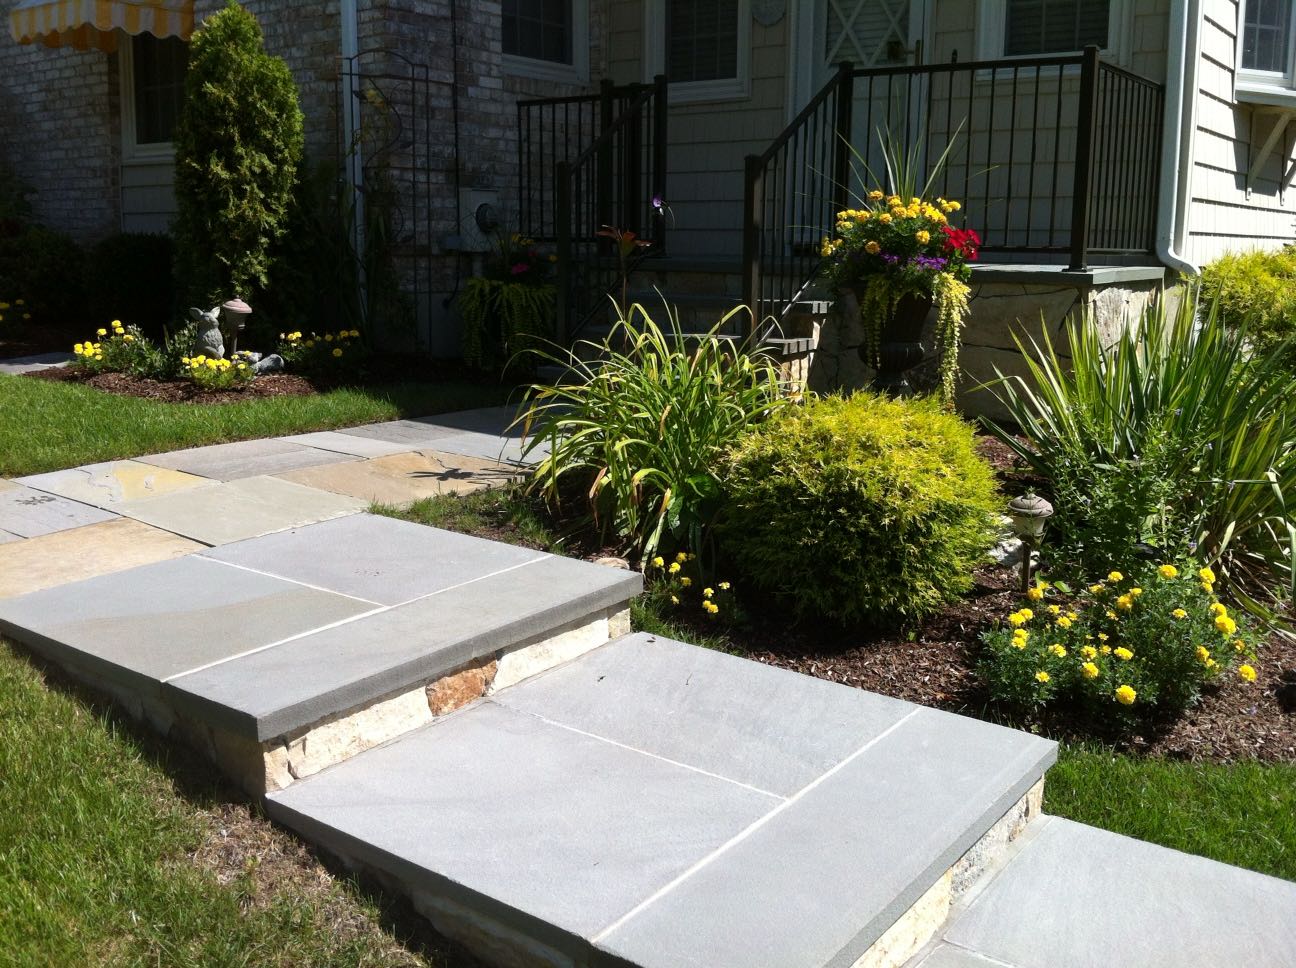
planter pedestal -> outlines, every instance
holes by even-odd
[[[925,348],[922,342],[922,333],[927,316],[933,305],[933,298],[928,294],[907,293],[900,298],[888,318],[881,322],[877,372],[870,385],[870,389],[896,397],[912,396],[916,391],[909,381],[908,373],[922,362],[925,355]],[[859,350],[862,361],[871,366],[874,361],[868,358],[868,347],[862,344]],[[861,293],[857,292],[857,303],[862,306]]]

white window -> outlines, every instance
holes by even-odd
[[[130,43],[120,45],[120,62],[123,133],[123,156],[128,159],[164,156],[171,153],[174,130],[179,118],[184,96],[184,83],[188,57],[188,44],[174,37],[158,38],[149,33],[130,37]]]
[[[510,73],[552,81],[580,83],[588,79],[589,40],[588,35],[588,0],[503,0],[501,10],[502,48],[504,65]]]
[[[1239,100],[1290,107],[1296,97],[1296,21],[1290,0],[1244,0],[1239,16],[1238,47],[1238,68],[1235,74],[1236,92]]]
[[[645,80],[663,72],[670,83],[671,99],[678,101],[704,101],[746,98],[750,92],[751,0],[649,0],[645,5]]]
[[[1077,54],[1089,45],[1096,45],[1109,57],[1122,61],[1128,34],[1128,0],[981,0],[977,49],[978,59],[1012,58]]]

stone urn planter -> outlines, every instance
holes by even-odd
[[[921,339],[926,319],[933,306],[933,296],[929,293],[905,293],[879,326],[878,357],[876,361],[870,358],[868,340],[859,347],[860,358],[866,365],[878,367],[869,388],[890,396],[905,397],[913,395],[915,391],[908,378],[908,373],[923,361],[926,351]],[[855,292],[858,306],[866,306],[861,290]]]

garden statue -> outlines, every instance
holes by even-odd
[[[221,307],[218,306],[206,312],[194,307],[190,309],[190,317],[197,325],[197,353],[216,359],[223,359],[225,354],[224,340],[221,327]]]

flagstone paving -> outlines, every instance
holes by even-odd
[[[362,500],[300,485],[274,477],[260,476],[229,481],[122,504],[117,508],[121,514],[209,545],[219,545],[358,512],[368,505]]]
[[[304,485],[351,496],[370,502],[393,505],[405,505],[421,499],[452,492],[462,494],[488,487],[499,486],[519,478],[519,469],[488,460],[434,451],[403,453],[361,461],[300,469],[276,475],[282,479]]]
[[[269,475],[297,468],[354,460],[350,455],[305,446],[278,438],[269,438],[206,446],[141,457],[142,462],[220,481],[229,481],[257,476]]]
[[[106,521],[0,546],[0,598],[11,597],[137,566],[179,557],[203,549],[204,545],[127,518]]]
[[[19,357],[14,357],[0,360],[0,374],[17,375],[64,365],[72,359],[72,354],[64,352],[53,352]]]
[[[408,452],[408,445],[388,442],[339,431],[322,431],[282,437],[278,439],[292,443],[361,458],[373,458]]]
[[[112,510],[124,502],[135,501],[200,486],[211,485],[211,479],[160,467],[139,461],[125,460],[99,463],[16,479],[17,483],[102,508]]]
[[[0,490],[0,529],[25,539],[113,519],[118,515],[83,503],[10,482],[9,486]]]

